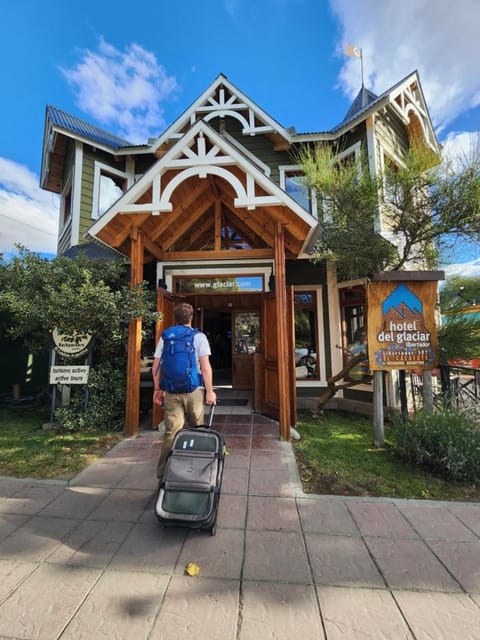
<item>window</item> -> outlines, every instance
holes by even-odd
[[[64,228],[71,218],[72,214],[72,181],[70,177],[65,186],[64,190],[62,194],[60,214],[60,229]]]
[[[223,225],[220,232],[221,240],[221,250],[232,250],[247,249],[251,248],[247,241],[233,228],[227,225]]]
[[[259,349],[260,339],[260,316],[259,312],[237,312],[234,314],[233,349],[234,354],[253,354]]]
[[[383,193],[385,202],[393,205],[399,208],[402,208],[404,199],[404,194],[400,184],[394,180],[394,176],[398,174],[400,165],[392,158],[385,154],[385,151],[383,154],[383,168],[384,182]]]
[[[123,195],[125,189],[127,177],[125,173],[97,162],[95,162],[94,183],[92,210],[92,218],[96,219],[102,215],[107,209]]]
[[[319,360],[317,332],[317,295],[315,291],[299,291],[294,294],[295,349],[296,380],[319,379]]]
[[[306,183],[304,174],[300,166],[296,165],[280,167],[280,182],[283,189],[302,207],[316,217],[317,206],[314,192],[310,189]]]
[[[349,359],[360,352],[365,351],[367,356],[366,329],[367,311],[366,307],[365,288],[361,286],[356,286],[341,288],[339,293],[340,297],[340,307],[342,326],[342,346],[344,357],[344,365],[346,365]],[[354,367],[345,378],[348,380],[362,380],[369,381],[370,379],[367,360],[364,361]]]

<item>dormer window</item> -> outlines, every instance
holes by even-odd
[[[72,181],[71,176],[67,181],[64,188],[62,195],[60,209],[60,229],[64,228],[70,220],[72,215]]]
[[[302,207],[307,211],[316,217],[317,215],[317,208],[315,195],[312,189],[307,185],[304,172],[299,165],[293,165],[280,167],[280,185],[286,192],[292,198]]]
[[[113,168],[99,162],[95,162],[95,171],[92,210],[92,218],[97,219],[117,201],[122,196],[125,191],[127,181],[127,177],[126,173]]]

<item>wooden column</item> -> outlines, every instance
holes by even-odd
[[[124,431],[126,435],[132,436],[138,434],[139,426],[140,388],[141,368],[141,344],[142,322],[142,318],[136,318],[129,323],[128,339],[127,379],[126,392],[126,409],[125,426]],[[143,257],[144,252],[143,235],[136,227],[132,227],[130,234],[131,243],[130,260],[130,287],[133,288],[143,280]]]
[[[279,399],[279,414],[280,436],[281,440],[290,440],[290,410],[289,391],[290,387],[289,380],[289,359],[288,350],[290,347],[288,343],[287,307],[286,284],[285,255],[284,227],[278,222],[275,229],[274,252],[275,276],[275,292],[277,327],[278,369]]]
[[[423,396],[424,408],[425,412],[429,413],[433,413],[433,388],[432,370],[423,370]]]
[[[373,390],[374,414],[373,418],[374,428],[374,444],[376,448],[384,448],[384,419],[383,396],[383,373],[380,369],[373,372]]]

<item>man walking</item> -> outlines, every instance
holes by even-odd
[[[202,425],[204,421],[204,403],[208,405],[216,404],[216,395],[213,389],[213,374],[210,362],[211,349],[207,338],[203,332],[192,329],[193,307],[186,303],[181,303],[174,308],[175,327],[171,327],[163,332],[155,351],[152,371],[154,386],[154,403],[164,406],[164,415],[165,433],[157,469],[157,478],[162,479],[166,460],[176,434],[186,423],[191,427]],[[203,379],[204,390],[201,386],[199,373]],[[183,360],[190,364],[183,366]],[[179,380],[183,375],[186,380]]]

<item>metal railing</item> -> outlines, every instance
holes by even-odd
[[[440,367],[440,377],[434,377],[433,390],[435,404],[447,403],[451,406],[457,407],[461,409],[480,411],[480,369],[466,366],[460,366],[447,364]],[[423,406],[423,379],[421,375],[411,372],[410,375],[410,389],[413,407],[414,411]]]

